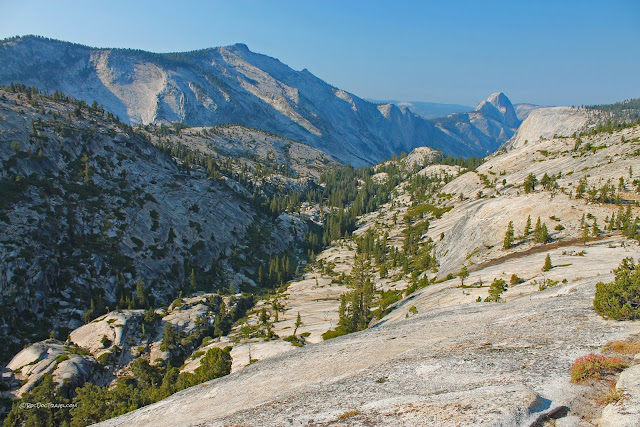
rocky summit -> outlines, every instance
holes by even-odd
[[[21,83],[49,92],[59,91],[90,103],[95,100],[127,124],[139,124],[179,122],[189,126],[213,126],[223,124],[239,124],[307,143],[355,166],[373,164],[400,152],[426,145],[456,156],[485,156],[512,136],[519,123],[506,96],[493,95],[470,114],[455,114],[446,118],[428,120],[391,103],[377,104],[369,102],[323,81],[307,70],[296,71],[276,59],[250,51],[246,45],[240,44],[182,53],[160,54],[124,49],[100,49],[32,36],[4,40],[0,45],[0,84]]]

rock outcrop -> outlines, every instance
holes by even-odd
[[[55,340],[47,340],[30,345],[16,355],[7,365],[7,369],[12,372],[2,377],[11,390],[4,393],[10,397],[19,397],[33,389],[45,374],[53,374],[53,380],[60,385],[67,383],[76,386],[80,386],[89,378],[96,362],[95,358],[85,352],[79,351],[78,347],[67,346]]]
[[[605,427],[632,427],[640,425],[640,365],[634,365],[622,372],[616,384],[616,389],[623,392],[623,396],[621,400],[607,405],[603,411],[599,426]]]
[[[127,337],[132,335],[133,329],[138,326],[143,310],[124,310],[109,313],[96,319],[95,320],[72,331],[69,336],[70,341],[74,344],[87,350],[97,357],[106,352],[108,347],[115,346],[122,348],[125,346]]]

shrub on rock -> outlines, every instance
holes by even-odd
[[[626,368],[627,366],[623,360],[617,357],[609,357],[598,355],[592,353],[590,354],[576,359],[571,368],[571,382],[578,383],[593,379],[597,379],[606,374],[612,374],[616,372],[619,372]]]
[[[485,302],[498,302],[501,298],[501,294],[507,290],[507,286],[506,282],[502,279],[498,279],[496,278],[491,284],[489,288],[489,296],[485,298]]]
[[[609,283],[597,283],[595,296],[593,304],[596,312],[605,317],[617,320],[631,320],[640,318],[640,264],[635,264],[632,258],[625,258],[617,269],[614,270],[615,280]]]

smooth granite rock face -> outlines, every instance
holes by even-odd
[[[579,239],[581,234],[580,224],[583,215],[590,215],[596,218],[600,227],[612,215],[618,215],[618,206],[613,204],[593,203],[586,198],[575,198],[580,181],[586,179],[590,187],[600,188],[607,183],[617,185],[621,176],[626,180],[626,191],[634,192],[633,180],[638,178],[637,158],[634,154],[638,147],[637,143],[623,142],[640,138],[640,128],[636,127],[615,133],[583,138],[583,143],[601,147],[595,152],[574,152],[576,141],[572,138],[555,138],[531,141],[527,144],[511,147],[505,152],[490,157],[473,172],[463,174],[444,186],[440,192],[451,195],[451,201],[447,204],[455,207],[440,219],[431,221],[427,235],[435,242],[440,275],[456,274],[465,262],[476,264],[504,256],[503,241],[508,223],[512,220],[516,235],[522,235],[528,216],[532,221],[531,227],[535,226],[538,217],[544,222],[555,240]],[[540,181],[545,175],[554,176],[559,187],[556,191],[537,191],[527,194],[521,186],[529,174],[534,174]],[[536,245],[532,238],[517,244],[517,251],[531,249]],[[633,178],[629,179],[629,167],[633,173]]]
[[[527,425],[545,412],[564,405],[570,406],[582,387],[571,384],[569,368],[575,358],[596,350],[610,340],[639,330],[635,322],[607,322],[596,315],[591,308],[596,278],[583,279],[536,294],[536,298],[527,295],[502,303],[466,303],[425,311],[413,316],[382,324],[371,329],[265,359],[231,375],[186,390],[155,404],[103,423],[107,426],[142,425],[203,425],[212,426],[235,425],[301,425],[339,421],[352,425]]]
[[[549,139],[555,136],[562,137],[570,136],[575,132],[579,133],[587,129],[589,125],[594,124],[597,120],[598,112],[581,108],[569,107],[547,107],[530,110],[515,134],[504,146],[512,148],[518,148],[528,143],[533,144],[537,143],[542,138]]]

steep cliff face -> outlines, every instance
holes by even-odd
[[[518,123],[509,101],[502,93],[494,95],[470,114],[455,114],[444,120],[430,121],[392,104],[374,104],[328,84],[306,70],[296,71],[274,58],[252,52],[242,44],[183,53],[161,54],[119,49],[98,49],[35,37],[29,36],[3,41],[0,47],[0,84],[19,82],[50,92],[58,90],[90,103],[96,100],[108,110],[130,124],[180,122],[189,126],[207,126],[234,123],[260,129],[310,144],[346,162],[359,166],[373,163],[419,146],[429,146],[440,149],[447,154],[470,156],[483,156],[491,152],[512,135]]]

